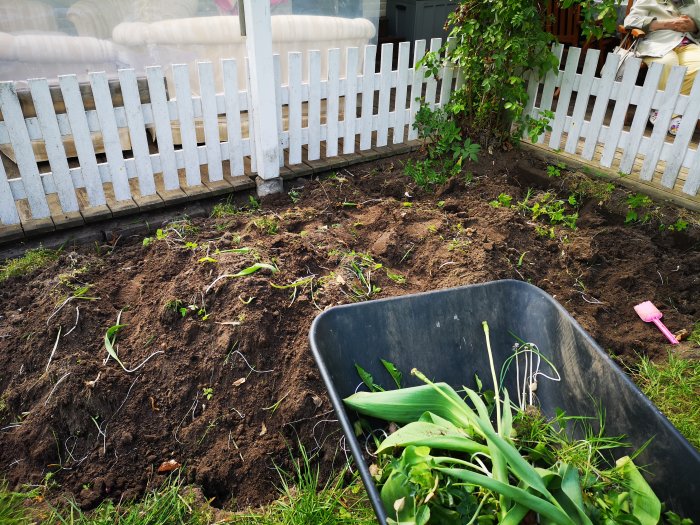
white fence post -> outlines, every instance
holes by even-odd
[[[282,181],[279,175],[279,144],[275,98],[274,73],[272,47],[272,37],[270,3],[268,0],[244,0],[246,32],[246,47],[249,60],[250,92],[252,107],[248,110],[254,120],[254,140],[256,153],[258,174],[257,183],[259,196],[282,192]]]

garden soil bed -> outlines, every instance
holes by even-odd
[[[12,485],[47,483],[54,498],[71,495],[86,509],[106,498],[135,498],[164,479],[157,469],[170,459],[185,466],[186,481],[200,485],[206,497],[227,508],[238,509],[266,503],[275,497],[276,465],[286,468],[298,440],[319,457],[325,473],[345,461],[340,432],[309,349],[307,336],[312,319],[323,309],[368,295],[378,298],[501,279],[525,279],[554,296],[607,351],[628,366],[642,355],[663,359],[670,347],[655,327],[640,322],[632,306],[650,299],[662,310],[670,330],[690,329],[700,317],[700,247],[697,224],[684,232],[659,231],[659,221],[671,225],[680,211],[653,207],[650,224],[624,225],[627,193],[589,184],[575,231],[558,225],[552,230],[516,209],[489,205],[503,193],[521,201],[529,188],[549,188],[565,198],[585,180],[570,174],[548,180],[545,165],[517,150],[493,155],[483,154],[466,179],[457,179],[431,193],[419,190],[402,172],[403,156],[342,169],[333,177],[292,181],[296,203],[286,194],[263,202],[260,210],[163,226],[165,238],[143,245],[143,237],[119,238],[101,246],[65,246],[56,262],[30,275],[0,283],[0,470]],[[116,349],[126,368],[135,367],[154,352],[160,351],[138,370],[127,374],[107,353],[103,339],[122,311]],[[280,271],[261,270],[248,276],[215,280],[221,275],[235,273],[257,262],[274,264]],[[85,284],[92,300],[73,299],[57,312],[58,305]],[[696,359],[698,351],[685,341],[676,350]],[[369,288],[352,272],[353,262],[370,282]],[[251,248],[249,253],[214,253],[241,247]],[[296,282],[297,288],[272,288]]]

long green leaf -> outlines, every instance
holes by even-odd
[[[642,525],[655,525],[659,522],[661,511],[661,504],[658,498],[643,477],[629,456],[624,456],[616,461],[616,468],[620,469],[626,480],[629,486],[632,503],[632,512]]]
[[[436,470],[466,483],[482,487],[507,497],[543,516],[552,520],[558,524],[563,525],[576,525],[576,523],[559,508],[547,501],[520,488],[502,482],[481,474],[462,469],[439,467]]]
[[[266,269],[274,273],[275,273],[279,270],[273,265],[265,263],[256,263],[240,271],[235,274],[232,274],[231,277],[240,277],[249,275],[258,271],[262,269]]]
[[[473,421],[479,419],[455,391],[448,385],[444,383],[438,383],[433,386],[424,385],[382,392],[358,392],[343,400],[347,406],[362,414],[392,422],[405,424],[417,421],[426,412],[431,412],[459,427],[467,429],[473,428]]]
[[[458,430],[454,427],[448,428],[431,423],[417,421],[403,426],[384,440],[376,452],[381,453],[396,447],[406,447],[410,445],[425,446],[442,450],[456,451],[471,454],[478,452],[485,454],[489,453],[488,447],[471,439],[463,432]]]

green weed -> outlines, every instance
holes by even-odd
[[[563,225],[571,229],[576,229],[576,223],[578,219],[578,212],[574,211],[572,212],[571,208],[576,207],[578,203],[574,195],[570,195],[566,201],[560,199],[556,199],[554,195],[549,192],[537,195],[533,198],[530,190],[522,201],[518,202],[518,208],[523,211],[531,215],[534,220],[541,218],[546,218],[551,225]]]
[[[30,516],[29,512],[26,506],[26,502],[38,495],[38,489],[28,492],[20,492],[10,491],[5,480],[0,479],[0,522],[4,525],[29,525],[36,522]]]
[[[557,164],[547,166],[546,170],[549,177],[561,177],[562,170],[566,169],[566,165],[562,162],[555,163]]]
[[[271,235],[277,234],[279,230],[279,221],[273,217],[269,217],[265,216],[257,219],[253,221],[253,225],[260,230],[265,232],[266,234]]]
[[[625,220],[626,224],[638,222],[643,223],[647,223],[652,217],[651,211],[648,209],[653,203],[652,199],[646,195],[639,193],[631,195],[627,198],[627,203],[628,211]]]
[[[502,192],[496,199],[489,202],[489,205],[493,207],[501,207],[510,208],[512,201],[512,197]]]
[[[52,262],[58,259],[60,250],[55,250],[40,248],[29,250],[22,257],[5,261],[4,265],[0,266],[0,282],[4,282],[10,278],[28,274],[40,268],[47,266]]]

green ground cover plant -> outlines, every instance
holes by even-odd
[[[55,250],[40,248],[27,251],[23,257],[7,260],[4,265],[0,266],[0,282],[3,282],[10,278],[25,275],[45,266],[58,259],[61,250]]]

